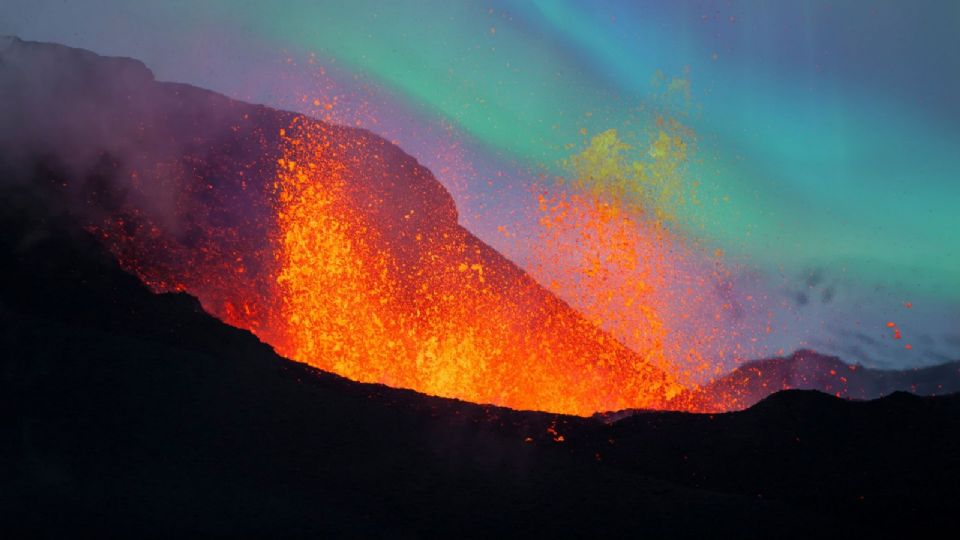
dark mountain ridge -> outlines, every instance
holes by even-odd
[[[791,356],[762,359],[746,362],[728,373],[691,392],[693,402],[703,403],[703,408],[724,407],[739,409],[750,407],[774,392],[791,389],[817,390],[841,398],[859,400],[876,399],[898,391],[905,391],[919,395],[934,396],[960,392],[960,361],[925,367],[900,370],[873,369],[859,365],[848,364],[839,358],[820,354],[814,351],[804,349],[794,352]]]

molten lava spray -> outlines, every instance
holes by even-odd
[[[681,388],[662,367],[658,329],[651,325],[650,347],[643,356],[631,352],[538,286],[521,271],[453,223],[437,221],[422,227],[404,227],[402,220],[393,231],[367,221],[367,215],[355,208],[349,152],[337,146],[323,124],[299,122],[282,132],[283,156],[278,161],[276,184],[276,288],[282,328],[272,330],[272,341],[281,354],[360,381],[380,382],[433,394],[515,407],[581,414],[628,407],[663,407]],[[403,249],[405,238],[412,237],[416,248]]]

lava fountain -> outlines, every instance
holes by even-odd
[[[365,131],[331,125],[300,116],[287,115],[284,125],[259,108],[260,117],[240,116],[226,145],[206,145],[174,164],[168,162],[135,172],[130,204],[90,227],[103,239],[124,266],[157,291],[186,291],[199,297],[205,308],[230,324],[251,330],[283,355],[358,381],[383,383],[436,395],[517,408],[586,415],[599,411],[633,408],[687,408],[682,399],[683,384],[664,358],[656,324],[646,326],[651,337],[640,351],[631,350],[459,225],[453,200],[429,172],[393,145]],[[149,198],[144,188],[162,180],[175,196],[176,216],[164,220],[136,200]]]
[[[651,361],[652,353],[638,355],[630,351],[534,283],[525,274],[451,221],[435,220],[412,222],[417,209],[404,210],[392,229],[356,210],[362,198],[349,178],[359,164],[350,161],[370,159],[368,153],[353,154],[335,144],[326,125],[297,120],[280,135],[284,154],[278,161],[276,186],[275,297],[279,299],[282,326],[271,333],[280,353],[357,380],[412,388],[432,394],[517,407],[583,414],[618,408],[665,406],[681,389],[670,373]]]

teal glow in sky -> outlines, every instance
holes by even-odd
[[[563,173],[561,164],[592,135],[611,128],[642,132],[645,112],[656,108],[655,72],[690,83],[684,119],[696,131],[698,152],[685,174],[700,182],[700,204],[686,207],[681,223],[705,245],[722,249],[745,267],[743,288],[764,290],[790,305],[777,319],[786,330],[766,348],[809,346],[842,354],[847,360],[882,365],[927,364],[960,357],[960,109],[959,3],[936,1],[754,2],[364,1],[55,2],[11,0],[0,9],[0,33],[85,47],[100,53],[140,57],[163,79],[189,82],[244,99],[309,111],[301,96],[332,93],[344,97],[338,119],[353,120],[392,139],[431,168],[456,196],[466,226],[523,265],[523,249],[495,232],[500,225],[525,227],[524,207],[516,196],[541,176]],[[913,352],[887,342],[883,322],[894,318],[916,341]]]

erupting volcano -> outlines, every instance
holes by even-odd
[[[108,111],[96,120],[111,127],[102,133],[86,133],[93,121],[72,126],[35,124],[18,143],[38,157],[44,180],[54,185],[123,264],[157,291],[186,291],[199,297],[205,308],[230,324],[251,330],[285,356],[364,382],[377,382],[436,395],[519,408],[588,415],[595,412],[631,408],[686,408],[680,381],[663,353],[662,326],[652,306],[640,305],[646,297],[626,297],[647,317],[634,330],[641,348],[632,351],[535,282],[526,273],[457,224],[457,211],[448,193],[428,171],[394,145],[368,132],[236,102],[189,87],[155,82],[141,64],[121,63],[122,78],[103,77],[96,60],[74,51],[80,62],[40,84],[56,89],[75,83],[93,91],[48,103],[33,99],[13,114],[31,115],[34,108],[53,108],[65,116],[84,110]],[[59,139],[69,148],[71,158],[94,166],[82,186],[65,177],[67,164],[38,151],[31,143]],[[15,42],[13,62],[42,63],[49,51]],[[608,209],[600,221],[613,223]],[[570,220],[567,230],[584,225]]]
[[[263,59],[240,54],[249,85],[295,97],[292,107],[273,95],[260,105],[188,84],[158,81],[143,62],[0,36],[0,410],[0,536],[434,537],[565,536],[744,537],[909,534],[948,527],[960,473],[960,365],[955,320],[958,289],[946,279],[958,260],[934,237],[953,217],[917,218],[919,234],[882,231],[920,260],[879,250],[870,218],[852,212],[857,196],[892,214],[883,196],[858,192],[845,172],[882,146],[861,133],[822,145],[809,136],[773,145],[754,117],[745,126],[732,93],[707,112],[699,106],[723,85],[686,67],[641,84],[623,62],[613,15],[596,36],[564,26],[579,8],[551,1],[477,13],[456,2],[448,21],[424,29],[416,43],[406,34],[356,57],[379,38],[366,28],[297,66],[297,52],[283,52],[285,73],[306,69],[305,80],[272,76]],[[812,121],[778,122],[800,133],[846,133],[811,109]],[[447,26],[467,29],[485,16],[483,26],[459,57],[446,55],[459,45]],[[805,97],[771,82],[770,103],[786,94],[801,110]],[[776,125],[779,112],[759,101],[755,117]],[[526,60],[501,69],[501,49]],[[932,216],[939,197],[918,197]],[[406,12],[383,4],[391,24]],[[504,78],[478,79],[478,66]]]
[[[103,223],[91,225],[125,266],[158,291],[183,290],[197,295],[209,310],[231,324],[252,330],[281,354],[357,380],[415,389],[430,394],[521,408],[580,414],[627,408],[665,408],[682,388],[664,367],[656,323],[647,328],[653,338],[642,353],[633,352],[586,320],[515,266],[457,224],[457,212],[448,194],[425,169],[395,147],[373,135],[298,116],[272,133],[243,113],[241,123],[223,132],[260,140],[257,165],[230,176],[179,177],[180,200],[174,205],[173,224],[189,224],[187,231],[175,231],[155,217],[129,206]],[[198,155],[193,163],[235,170],[232,153]],[[143,172],[131,171],[130,176],[139,180]]]
[[[692,135],[674,123],[663,122],[650,150],[651,164],[630,163],[620,155],[626,146],[609,131],[573,160],[582,171],[572,184],[540,187],[534,193],[543,233],[538,240],[538,281],[459,225],[454,201],[433,175],[398,147],[369,132],[231,100],[190,86],[157,82],[140,62],[102,59],[86,52],[12,41],[5,54],[7,114],[24,131],[4,141],[7,153],[31,165],[12,168],[10,175],[32,177],[61,208],[80,218],[125,267],[156,291],[185,291],[198,297],[206,309],[228,323],[251,331],[284,356],[363,382],[376,382],[435,395],[517,408],[584,415],[622,409],[726,410],[747,406],[761,398],[750,380],[702,386],[721,373],[715,345],[739,331],[721,316],[731,305],[708,303],[700,293],[722,278],[722,268],[701,275],[689,269],[694,252],[666,225],[678,169]],[[646,186],[634,196],[595,189],[603,175],[632,176],[635,185]],[[790,385],[762,384],[768,393]],[[578,312],[554,293],[577,302]]]

